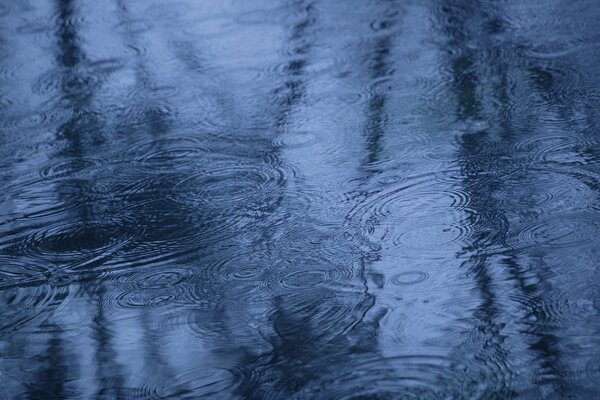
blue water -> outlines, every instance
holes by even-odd
[[[600,395],[600,5],[598,1],[354,0],[180,0],[0,0],[0,399],[599,399]]]

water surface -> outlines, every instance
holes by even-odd
[[[357,0],[166,1],[0,0],[0,377],[0,399],[554,399],[600,399],[600,3],[595,1]]]

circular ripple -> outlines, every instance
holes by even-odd
[[[417,235],[418,231],[408,234],[406,238],[400,238],[402,228],[416,224],[427,225],[433,220],[465,220],[474,214],[470,207],[471,199],[468,193],[456,185],[460,179],[455,176],[456,170],[451,170],[425,174],[403,179],[388,185],[373,181],[371,190],[366,189],[358,194],[360,200],[347,216],[345,224],[346,232],[358,242],[362,242],[373,249],[421,239],[411,239],[410,235]],[[459,225],[455,223],[439,230],[443,233],[451,231],[447,236],[452,235]],[[465,239],[470,235],[470,226],[461,227],[465,232],[460,233],[456,240]],[[434,240],[429,245],[435,245],[435,239],[427,235],[434,232],[421,232],[426,240]],[[440,236],[437,240],[446,241]]]
[[[48,179],[77,178],[87,177],[104,165],[103,161],[101,159],[89,158],[83,158],[79,159],[74,159],[63,161],[49,165],[41,169],[40,174],[42,178]]]
[[[199,274],[201,281],[200,286],[211,292],[216,294],[216,297],[230,301],[251,304],[262,303],[271,299],[272,295],[272,291],[269,285],[271,263],[267,260],[262,259],[258,259],[251,254],[237,254],[206,266],[202,268]]]
[[[573,166],[596,165],[600,162],[600,156],[597,151],[600,146],[600,142],[595,140],[583,139],[574,142],[571,137],[568,142],[553,144],[555,145],[548,145],[541,151],[538,156],[545,163],[555,164],[567,166]]]
[[[523,140],[516,145],[515,149],[521,152],[526,152],[534,161],[545,164],[553,164],[567,166],[574,166],[595,165],[600,162],[600,158],[595,150],[600,145],[597,140],[587,138],[568,135],[551,135],[547,136],[539,136]]]
[[[216,159],[212,166],[200,172],[190,175],[175,183],[171,199],[176,202],[200,206],[215,206],[222,207],[227,206],[231,211],[238,212],[242,210],[253,211],[270,210],[282,196],[282,191],[286,181],[285,171],[267,162],[260,165],[252,164],[242,164],[231,161],[218,163]]]
[[[287,257],[291,255],[300,255],[309,251],[313,258],[325,260],[341,260],[353,254],[349,254],[350,249],[347,242],[347,235],[335,234],[331,232],[322,231],[313,227],[299,226],[295,229],[291,229],[271,242],[273,249],[283,257]]]
[[[113,28],[116,32],[122,34],[135,35],[150,31],[153,27],[151,22],[145,19],[129,19],[129,20],[116,24]]]
[[[104,221],[64,223],[56,224],[36,231],[21,240],[19,244],[20,255],[45,262],[80,264],[84,265],[88,261],[107,258],[132,243],[138,238],[140,233],[133,221],[127,220],[113,219],[115,220]]]
[[[320,285],[311,290],[305,288],[301,289],[282,289],[272,300],[266,316],[267,320],[271,321],[273,329],[279,337],[294,341],[301,336],[303,344],[316,342],[326,343],[347,332],[355,326],[360,323],[362,315],[368,311],[369,302],[364,292],[364,287],[357,286],[352,290],[336,290]]]
[[[234,279],[244,280],[253,279],[257,277],[262,274],[263,270],[259,267],[255,266],[244,266],[232,273],[231,272],[231,277]]]
[[[81,201],[80,190],[76,182],[71,182],[60,186],[56,192],[49,191],[47,185],[38,178],[15,183],[7,188],[7,192],[13,201],[19,201],[25,208],[21,211],[10,214],[14,219],[21,219],[30,221],[34,218],[48,218],[47,222],[54,221],[71,211],[84,207],[85,203]],[[72,194],[74,199],[79,199],[76,201],[69,201],[68,199]],[[57,194],[60,196],[66,196],[61,199],[57,199]],[[9,214],[3,214],[6,218]]]
[[[5,127],[9,127],[20,130],[33,129],[37,129],[49,126],[60,121],[65,121],[73,115],[69,111],[61,108],[55,108],[51,110],[33,110],[24,114],[13,113],[8,117],[3,119],[3,123]]]
[[[436,224],[417,227],[406,231],[397,238],[397,243],[409,247],[417,249],[429,249],[433,246],[445,245],[455,243],[463,243],[472,235],[473,231],[472,227],[468,225],[448,224]]]
[[[42,94],[58,93],[62,96],[69,97],[80,97],[84,95],[91,94],[102,82],[103,75],[98,73],[93,73],[83,70],[74,72],[70,70],[52,70],[39,78],[33,85],[33,90],[35,93]]]
[[[136,88],[127,94],[127,103],[135,103],[141,100],[147,103],[154,102],[160,102],[166,105],[165,100],[175,97],[180,97],[184,89],[174,86],[164,85],[166,86],[145,86]]]
[[[11,333],[20,329],[29,324],[35,324],[37,326],[50,316],[60,305],[63,299],[67,297],[69,293],[69,285],[48,285],[43,283],[33,286],[15,287],[13,288],[0,290],[0,303],[3,307],[4,311],[0,323],[0,336]]]
[[[427,273],[419,271],[407,271],[400,273],[396,274],[390,278],[390,283],[397,285],[411,285],[420,283],[428,279],[430,277]]]
[[[577,171],[555,171],[547,169],[528,169],[506,178],[498,189],[492,193],[492,197],[505,207],[508,212],[526,215],[554,214],[566,211],[588,211],[600,209],[600,203],[593,188],[597,185],[598,178],[592,175]]]
[[[594,215],[565,215],[558,219],[554,219],[543,221],[538,221],[510,229],[506,241],[509,248],[516,249],[524,249],[536,247],[572,247],[591,243],[597,241],[600,224]]]
[[[569,330],[570,327],[576,327],[578,332],[590,332],[594,330],[594,325],[600,315],[600,288],[594,284],[589,285],[589,280],[568,288],[554,286],[528,293],[524,292],[517,296],[512,296],[521,306],[525,313],[520,323],[531,333],[538,335],[545,331],[547,327],[559,327]],[[582,365],[580,362],[579,368],[567,372],[574,373],[583,378],[588,372],[598,375],[594,378],[596,383],[600,371],[587,371],[581,369]],[[584,369],[600,367],[595,357],[594,364],[588,364]]]
[[[273,144],[278,147],[293,149],[311,146],[318,142],[318,135],[314,133],[310,132],[295,132],[293,133],[286,133],[281,135],[277,137],[273,140]]]
[[[560,323],[564,323],[567,321],[578,321],[582,323],[586,321],[591,321],[600,315],[600,291],[597,286],[585,284],[587,285],[580,285],[577,290],[571,289],[567,291],[565,290],[554,288],[543,293],[542,300],[535,308],[537,316],[543,316],[543,322]]]
[[[279,263],[274,267],[280,276],[277,283],[280,288],[291,290],[297,290],[308,289],[327,286],[350,287],[357,283],[352,281],[354,274],[354,265],[339,265],[329,261],[324,258],[312,259],[303,258],[305,259],[283,261]]]
[[[190,368],[178,370],[178,374],[173,379],[174,382],[180,383],[184,393],[192,398],[224,398],[231,397],[229,394],[235,382],[231,372],[223,369],[200,367],[198,368]],[[173,393],[174,398],[181,396],[181,388],[177,393]]]
[[[511,187],[507,185],[506,186],[497,191],[492,193],[492,197],[495,199],[501,204],[508,206],[520,206],[527,207],[530,212],[532,207],[540,207],[555,200],[556,196],[553,192],[522,192],[523,187]]]
[[[210,266],[204,269],[201,274],[204,279],[208,282],[215,282],[228,283],[234,281],[251,281],[253,280],[260,281],[269,268],[269,264],[268,260],[255,260],[248,254],[234,256],[224,260],[214,263]]]
[[[458,211],[466,209],[471,201],[469,194],[463,189],[445,185],[433,175],[422,179],[410,179],[406,178],[392,179],[390,184],[386,181],[375,181],[376,186],[372,193],[370,194],[353,209],[350,215],[353,219],[359,218],[364,221],[374,218],[381,219],[396,214],[400,211],[405,215],[416,212],[424,213],[424,210],[431,215],[448,212],[449,209]],[[377,189],[378,185],[383,185],[383,189]]]
[[[159,292],[144,290],[131,290],[133,291],[128,291],[121,294],[116,298],[116,302],[121,308],[152,307],[158,307],[167,305],[173,302],[177,296],[171,291],[167,292],[166,290]]]
[[[110,279],[112,290],[103,294],[101,302],[104,309],[110,309],[119,308],[124,309],[146,307],[153,308],[166,306],[171,304],[185,302],[191,297],[193,276],[193,271],[188,268],[170,264],[167,261],[167,266],[147,267],[140,267],[142,271],[125,272],[113,278],[109,277],[118,273],[119,268],[111,268],[104,279]]]
[[[116,281],[121,284],[126,284],[138,289],[161,289],[175,286],[183,282],[191,276],[192,272],[191,270],[175,267],[171,268],[162,268],[152,269],[148,271],[127,273],[119,276]]]
[[[334,365],[345,364],[344,371],[326,368],[319,374],[319,378],[311,381],[302,391],[302,397],[324,397],[340,399],[358,399],[363,398],[386,399],[417,399],[421,400],[449,398],[459,399],[476,397],[482,393],[493,393],[503,397],[510,397],[510,374],[506,371],[497,371],[481,366],[470,368],[458,360],[432,355],[403,355],[391,357],[383,357],[367,353],[357,357],[350,357],[338,351],[328,355],[328,364]]]
[[[145,172],[157,172],[161,173],[167,171],[171,172],[183,169],[187,169],[197,167],[196,163],[202,156],[206,156],[209,150],[202,141],[196,138],[188,137],[183,136],[151,141],[135,146],[130,152],[135,166]]]
[[[118,129],[121,133],[129,132],[130,129],[147,129],[151,132],[158,125],[162,126],[170,124],[177,114],[176,110],[173,109],[171,105],[167,104],[161,99],[152,99],[145,102],[144,93],[140,93],[131,101],[123,102],[121,98],[115,98],[114,101],[109,101],[111,104],[106,107],[105,112],[113,117],[113,120],[119,122]]]
[[[316,285],[323,284],[331,281],[332,279],[331,273],[325,269],[320,270],[314,269],[315,270],[299,271],[293,272],[287,275],[280,280],[281,286],[287,289],[299,289],[313,287]]]

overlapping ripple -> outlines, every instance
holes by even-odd
[[[0,284],[0,398],[417,399],[600,399],[599,287],[600,179],[599,125],[600,75],[597,71],[600,7],[597,2],[440,0],[435,2],[224,1],[220,2],[137,0],[102,3],[65,0],[0,3]]]

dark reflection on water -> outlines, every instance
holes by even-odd
[[[50,0],[0,3],[0,177],[4,190],[0,195],[0,398],[239,398],[590,399],[600,397],[600,156],[598,135],[600,6],[593,1],[291,1],[159,2]]]

